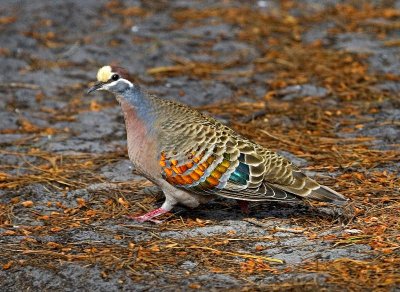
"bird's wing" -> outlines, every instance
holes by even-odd
[[[215,194],[226,197],[242,200],[260,201],[271,200],[298,200],[296,196],[269,183],[264,180],[267,168],[273,169],[274,159],[267,163],[264,157],[274,154],[238,135],[234,131],[212,119],[207,118],[200,123],[194,123],[176,128],[173,141],[165,143],[160,152],[159,160],[164,179],[176,187],[185,189],[191,192],[203,194]],[[261,155],[257,152],[257,148],[262,151]],[[275,160],[279,163],[279,156]]]
[[[306,198],[342,205],[348,201],[345,197],[327,187],[321,185],[305,175],[290,162],[283,157],[241,136],[228,127],[215,120],[185,106],[169,101],[164,101],[162,107],[168,107],[168,118],[160,120],[159,126],[164,130],[165,135],[160,137],[161,142],[159,159],[162,175],[169,183],[179,188],[185,189],[191,192],[203,194],[215,194],[233,199],[256,201],[276,200],[281,201],[291,201]],[[176,118],[170,119],[171,115]]]

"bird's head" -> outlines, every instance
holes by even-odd
[[[92,92],[99,90],[103,90],[108,91],[117,95],[120,95],[130,88],[134,86],[129,80],[129,73],[125,69],[120,67],[112,66],[107,65],[99,69],[97,76],[97,81],[94,86],[90,88],[87,92],[89,94]]]

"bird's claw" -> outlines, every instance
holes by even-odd
[[[160,224],[164,222],[163,220],[159,220],[151,218],[149,219],[143,218],[143,216],[137,216],[129,215],[124,216],[129,219],[133,220],[139,223],[150,222],[152,222],[156,224]]]
[[[155,217],[159,216],[167,212],[168,211],[162,208],[158,208],[158,209],[152,211],[140,216],[127,215],[126,217],[130,219],[134,220],[140,223],[147,222],[145,221],[150,221],[156,224],[161,224],[163,221],[155,219]]]

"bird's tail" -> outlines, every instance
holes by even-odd
[[[347,198],[335,191],[328,187],[321,185],[314,180],[308,177],[303,173],[299,171],[294,171],[292,174],[295,179],[294,183],[290,186],[284,185],[274,185],[277,187],[291,193],[303,198],[334,204],[340,206],[344,205],[348,200]]]
[[[333,190],[328,187],[320,185],[319,188],[312,190],[311,193],[306,196],[308,198],[318,201],[331,203],[340,206],[344,205],[348,200],[347,198],[337,192]]]

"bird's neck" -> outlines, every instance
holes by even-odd
[[[121,95],[117,97],[122,107],[124,113],[125,119],[125,123],[127,123],[127,117],[126,112],[133,112],[136,118],[144,122],[147,126],[151,128],[152,121],[154,121],[153,116],[153,111],[151,102],[147,93],[142,90],[139,86],[135,85],[129,88]]]
[[[139,106],[146,98],[146,95],[144,91],[138,85],[134,84],[130,87],[129,87],[124,91],[123,96],[125,100],[135,107]]]

